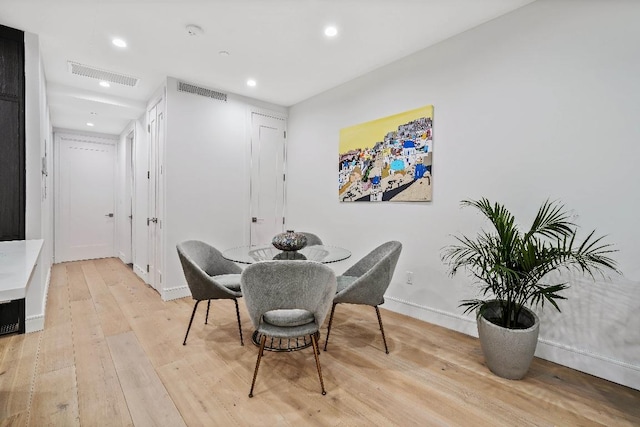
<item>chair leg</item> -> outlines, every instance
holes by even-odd
[[[211,300],[208,300],[207,307],[206,315],[205,320],[205,324],[208,324],[208,319],[210,307]]]
[[[319,359],[319,355],[317,339],[317,335],[314,333],[315,334],[311,334],[311,338],[313,347],[314,355],[316,362],[317,369],[320,381],[322,393],[322,395],[326,395],[326,392],[324,386],[320,363]]]
[[[236,310],[238,324],[240,337],[242,347],[244,345],[243,340],[242,328],[241,325],[240,316],[237,299],[234,298],[234,299]]]
[[[389,354],[384,331],[380,313],[378,306],[375,306],[376,311],[378,320],[379,322],[380,329],[382,333],[383,343],[384,341],[385,350],[386,354]]]
[[[266,335],[263,334],[261,337],[260,347],[255,368],[251,387],[249,395],[249,399],[253,397],[253,391],[258,371],[261,360],[263,353],[266,341]]]
[[[191,317],[185,336],[183,343],[183,345],[186,345],[187,338],[196,312],[197,307],[200,301],[199,299],[195,304],[193,309]]]
[[[327,336],[325,340],[324,351],[327,351],[327,346],[329,338],[332,322],[335,309],[335,308],[337,304],[335,303],[333,303],[331,312],[329,322],[327,333]]]

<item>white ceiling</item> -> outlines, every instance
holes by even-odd
[[[246,96],[284,106],[289,106],[529,3],[534,0],[0,0],[0,24],[38,34],[47,82],[52,124],[56,127],[119,134],[131,119],[140,117],[153,94],[169,76],[212,89]],[[67,60],[139,78],[139,84],[134,88],[113,83],[110,88],[101,88],[95,79],[70,74]],[[324,37],[323,30],[328,23],[337,26],[339,33],[333,40]],[[190,36],[185,28],[189,23],[203,28],[202,36]],[[127,40],[128,47],[120,50],[110,43],[113,36]],[[258,85],[252,89],[245,84],[248,78],[256,79]],[[85,126],[88,121],[96,123],[92,129]],[[228,56],[219,55],[220,50],[230,52]]]

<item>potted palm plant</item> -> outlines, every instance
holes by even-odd
[[[616,263],[610,256],[614,250],[592,231],[581,243],[576,240],[577,228],[561,203],[548,201],[543,203],[528,230],[522,231],[516,223],[515,218],[501,203],[491,203],[486,197],[479,200],[463,200],[462,205],[478,209],[493,224],[490,231],[481,230],[474,238],[454,236],[457,242],[444,248],[442,259],[448,265],[450,274],[455,275],[459,269],[464,269],[474,278],[480,289],[478,298],[461,301],[465,313],[476,312],[479,338],[487,366],[498,376],[511,379],[520,379],[525,375],[533,358],[538,339],[539,321],[533,309],[548,303],[560,312],[557,301],[565,298],[561,292],[569,287],[569,283],[558,283],[559,274],[550,277],[549,273],[560,270],[576,270],[588,275],[603,274],[606,269],[616,271]]]

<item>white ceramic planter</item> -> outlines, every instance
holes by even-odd
[[[534,312],[524,308],[520,318],[524,316],[532,320],[533,325],[526,329],[510,329],[499,326],[487,320],[482,316],[477,318],[477,324],[480,341],[486,364],[492,372],[501,377],[508,379],[520,379],[525,376],[533,359],[537,344],[539,331],[539,319]],[[497,302],[488,302],[493,306],[484,313],[499,312],[500,308]]]

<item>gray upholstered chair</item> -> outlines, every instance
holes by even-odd
[[[316,235],[312,233],[308,232],[299,232],[307,237],[307,246],[322,245],[323,245],[323,243],[321,239]]]
[[[395,240],[383,244],[376,248],[339,276],[337,278],[338,287],[333,302],[324,349],[326,351],[331,329],[334,312],[337,304],[342,303],[369,305],[375,307],[386,353],[389,353],[378,306],[384,303],[384,294],[390,283],[403,245]]]
[[[326,395],[320,366],[318,344],[319,329],[327,315],[337,288],[336,278],[332,269],[322,264],[312,261],[297,260],[295,261],[263,261],[247,266],[241,275],[241,288],[251,320],[260,337],[260,344],[249,397],[253,397],[253,391],[267,337],[289,339],[309,336],[311,340],[321,386],[322,394]]]
[[[235,302],[241,345],[243,345],[243,337],[237,298],[243,297],[240,288],[240,274],[243,270],[231,261],[224,259],[218,250],[204,242],[193,240],[177,244],[177,250],[186,280],[195,303],[183,343],[185,345],[199,302],[207,300],[207,310],[204,324],[208,323],[209,310],[212,299],[231,299]]]

